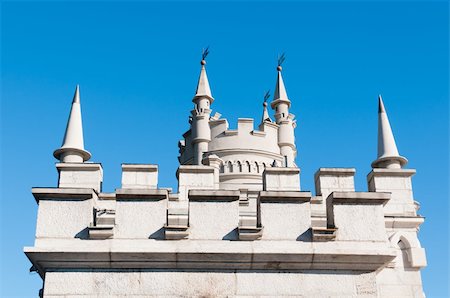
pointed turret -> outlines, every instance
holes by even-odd
[[[205,68],[206,63],[205,59],[208,54],[208,47],[202,52],[201,69],[195,96],[192,101],[195,103],[194,110],[191,111],[192,117],[191,127],[193,150],[194,148],[193,165],[201,165],[204,153],[208,151],[208,144],[211,139],[211,132],[209,122],[211,111],[210,106],[214,100],[212,96]]]
[[[400,168],[407,164],[407,159],[399,155],[399,154],[393,134],[386,111],[383,102],[381,95],[379,95],[378,99],[379,103],[378,116],[378,150],[377,159],[372,164],[372,168]]]
[[[202,98],[206,98],[210,100],[210,103],[212,103],[214,99],[213,99],[206,71],[205,64],[206,66],[206,61],[203,59],[201,62],[201,69],[199,78],[197,86],[196,93],[193,100],[195,102],[196,99]]]
[[[81,108],[80,101],[79,87],[77,84],[75,91],[74,97],[73,98],[72,105],[66,129],[63,142],[61,148],[54,151],[54,157],[58,159],[62,162],[72,162],[81,163],[90,159],[92,155],[84,149],[84,144],[82,124]]]
[[[276,122],[279,126],[278,133],[278,144],[280,148],[280,153],[285,159],[284,167],[296,167],[295,160],[297,152],[295,141],[294,129],[295,129],[294,115],[290,114],[289,110],[291,103],[288,97],[281,73],[282,69],[281,65],[285,59],[284,54],[278,59],[277,74],[277,80],[273,100],[271,103],[271,107],[275,110],[275,118]]]
[[[281,72],[282,70],[282,68],[280,64],[277,68],[278,75],[274,94],[273,102],[280,100],[287,102],[289,105],[290,107],[290,101],[287,95],[286,89],[284,83]]]

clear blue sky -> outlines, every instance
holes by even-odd
[[[238,117],[261,118],[261,103],[266,89],[274,89],[276,77],[276,55],[285,51],[287,56],[283,73],[293,112],[297,117],[296,141],[299,152],[297,161],[302,169],[302,189],[314,191],[313,174],[320,167],[357,167],[356,185],[359,191],[367,190],[365,178],[376,155],[377,117],[377,94],[382,93],[401,155],[409,159],[408,167],[418,169],[413,181],[415,197],[421,204],[420,214],[427,218],[420,231],[420,239],[427,252],[429,266],[423,272],[424,287],[428,297],[448,297],[449,129],[449,11],[447,2],[416,1],[412,2],[233,2],[229,3],[185,2],[1,2],[1,247],[1,296],[35,297],[42,284],[38,275],[27,273],[30,265],[22,251],[23,246],[33,246],[37,207],[29,189],[34,186],[56,186],[57,174],[52,153],[61,143],[75,85],[80,84],[86,149],[93,154],[92,161],[101,162],[104,168],[104,192],[120,187],[120,164],[124,162],[157,163],[160,170],[160,186],[176,188],[177,142],[188,127],[188,117],[199,71],[201,48],[210,45],[207,69],[215,102],[212,107],[230,121],[232,129]]]

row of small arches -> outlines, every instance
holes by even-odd
[[[266,167],[270,167],[270,165],[263,162],[247,161],[228,161],[221,164],[220,171],[222,173],[262,173]]]

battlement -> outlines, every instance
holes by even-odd
[[[44,296],[55,297],[83,295],[100,297],[116,297],[126,295],[147,296],[208,297],[226,296],[255,297],[279,296],[302,297],[389,297],[421,297],[420,269],[426,266],[425,252],[417,238],[417,231],[424,218],[417,214],[418,206],[413,197],[411,178],[415,171],[403,168],[407,160],[399,155],[381,98],[379,98],[379,154],[367,179],[367,191],[356,191],[354,181],[356,170],[352,168],[320,168],[314,175],[315,194],[301,189],[300,168],[296,166],[295,121],[289,112],[290,104],[281,75],[281,64],[277,67],[278,79],[271,107],[275,110],[276,125],[270,118],[265,97],[262,123],[255,129],[253,119],[239,117],[236,129],[230,129],[228,121],[217,114],[210,116],[213,99],[206,74],[205,63],[202,59],[200,77],[189,122],[190,126],[179,143],[178,188],[176,192],[158,185],[158,165],[122,164],[122,185],[111,193],[102,193],[103,172],[101,164],[85,162],[92,156],[83,146],[79,92],[77,87],[63,145],[53,153],[61,162],[56,165],[59,176],[57,188],[33,188],[32,192],[39,206],[34,247],[24,249],[26,254],[45,282]]]
[[[225,119],[214,120],[210,121],[211,133],[211,142],[209,145],[209,151],[215,154],[215,151],[231,149],[257,150],[279,155],[279,149],[277,141],[278,125],[273,123],[267,122],[262,123],[258,129],[254,129],[254,120],[249,118],[239,118],[238,121],[236,130],[230,130],[229,127],[228,121]]]
[[[121,247],[134,247],[129,251],[116,250],[117,257],[109,262],[108,268],[150,266],[145,260],[151,256],[155,266],[181,266],[185,269],[225,269],[250,268],[264,270],[272,262],[264,257],[268,251],[277,260],[278,270],[307,269],[320,269],[374,271],[399,261],[395,248],[400,238],[408,255],[408,268],[421,268],[426,265],[425,254],[413,233],[398,233],[393,227],[390,209],[385,207],[392,201],[397,201],[409,192],[408,183],[392,185],[392,191],[384,183],[382,191],[374,188],[377,173],[369,173],[370,192],[355,192],[354,187],[354,169],[342,169],[322,168],[315,174],[316,186],[316,195],[300,190],[300,170],[296,168],[268,168],[263,171],[263,190],[257,191],[223,189],[216,183],[219,173],[214,166],[180,166],[177,175],[179,183],[179,193],[172,194],[170,190],[157,186],[158,167],[154,165],[123,164],[122,186],[113,193],[98,193],[83,181],[68,188],[33,188],[32,192],[39,206],[35,248],[26,248],[27,255],[43,276],[47,270],[66,266],[58,261],[59,251],[69,244],[75,252],[94,245],[99,253],[117,241],[121,241]],[[173,248],[179,258],[194,252],[183,241],[209,241],[210,245],[201,248],[202,254],[211,254],[209,261],[201,264],[194,261],[184,262],[179,259],[177,263],[156,254],[159,246],[155,240],[168,240],[167,255]],[[424,219],[413,215],[403,215],[401,228],[416,229]],[[80,258],[80,254],[68,255],[64,256],[70,258],[76,269],[89,268],[89,262]],[[92,178],[92,165],[80,165],[74,169],[79,177],[84,176]],[[246,264],[224,261],[230,257],[239,255],[245,259],[250,248],[253,261],[249,259]],[[278,245],[284,245],[283,254],[287,252],[294,258],[300,258],[303,262],[291,263],[290,259],[283,260],[277,249]],[[54,261],[42,259],[51,241]],[[410,180],[411,175],[400,175],[398,170],[393,170],[391,176]],[[143,250],[144,254],[136,255],[134,249]],[[212,257],[218,253],[222,254],[223,260]],[[389,171],[383,171],[383,179],[389,175]],[[219,247],[215,242],[224,242]]]

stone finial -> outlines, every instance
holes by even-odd
[[[264,97],[263,108],[263,115],[261,120],[261,124],[265,122],[273,122],[269,115],[267,107],[267,101],[270,97],[270,91],[267,91]]]
[[[63,142],[61,148],[54,151],[54,157],[58,159],[62,162],[70,162],[81,163],[90,159],[92,155],[84,149],[84,144],[82,124],[81,108],[80,101],[79,87],[77,84],[75,91],[74,97],[73,98],[72,105],[66,129]]]
[[[372,164],[372,168],[401,168],[407,163],[407,159],[399,155],[399,154],[393,134],[383,101],[380,94],[378,98],[379,103],[378,114],[378,150],[377,159]]]

